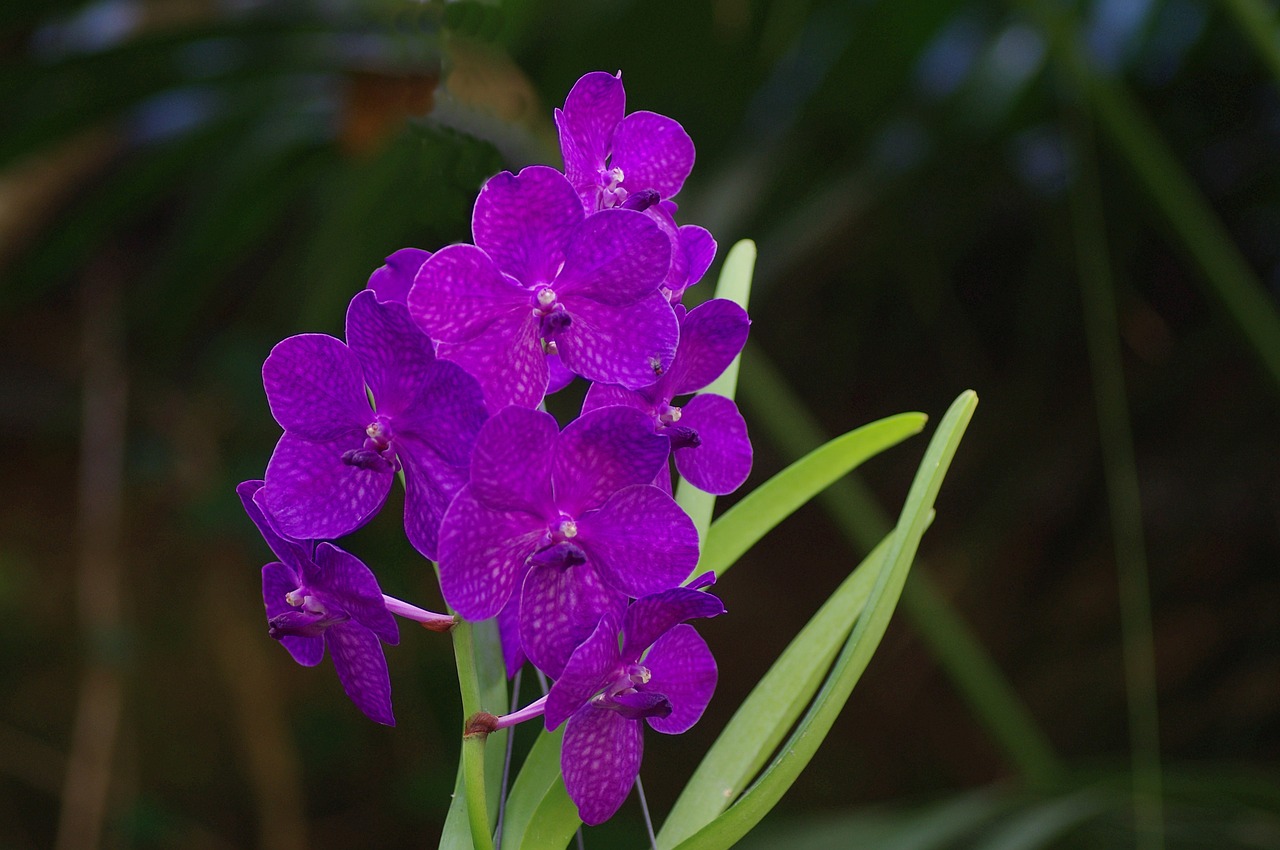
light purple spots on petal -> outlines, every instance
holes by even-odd
[[[360,447],[365,436],[361,430],[325,442],[312,442],[287,433],[281,437],[267,467],[263,492],[265,503],[280,531],[292,537],[303,539],[326,539],[340,537],[364,525],[380,508],[390,488],[394,472],[389,462],[379,468],[363,468],[343,461],[344,452]]]
[[[693,523],[672,498],[651,485],[642,484],[620,490],[598,511],[579,518],[577,541],[606,582],[615,588],[635,597],[664,590],[680,584],[692,571],[698,560],[698,537]]]
[[[598,171],[603,167],[609,154],[612,137],[617,124],[622,120],[625,112],[625,94],[621,80],[616,76],[602,72],[591,72],[580,78],[568,94],[563,110],[556,110],[555,115],[567,177],[580,193],[591,192],[596,185]]]
[[[681,323],[679,345],[668,379],[671,395],[678,396],[698,391],[720,376],[745,345],[751,321],[741,306],[726,299],[712,299],[688,312]]]
[[[398,250],[386,258],[384,265],[373,272],[368,281],[367,288],[374,291],[379,302],[393,302],[404,304],[415,277],[422,264],[431,256],[431,252],[421,249],[409,247]]]
[[[391,704],[389,675],[383,651],[373,632],[351,621],[329,627],[324,633],[324,641],[328,647],[341,684],[348,697],[371,719],[386,725],[395,725]]]
[[[354,427],[365,428],[371,416],[359,363],[354,354],[339,340],[323,334],[302,334],[284,339],[274,347],[263,366],[263,383],[272,415],[285,430],[313,440],[328,440]]]
[[[589,636],[577,648],[550,690],[544,715],[545,727],[549,730],[555,729],[608,684],[621,670],[618,648],[618,619],[611,613],[606,613]]]
[[[498,412],[482,428],[477,439],[471,463],[471,492],[475,498],[495,510],[520,510],[549,519],[555,518],[546,515],[552,500],[552,465],[559,436],[559,431],[555,418],[548,413],[517,407],[508,407]]]
[[[379,303],[373,291],[365,290],[354,296],[347,311],[346,332],[348,347],[360,361],[366,383],[372,392],[378,415],[397,416],[417,398],[436,362],[431,340],[413,323],[405,307],[398,303]]]
[[[339,605],[354,620],[386,643],[394,646],[398,643],[398,627],[394,616],[388,611],[379,586],[373,574],[365,564],[353,555],[325,541],[317,547],[315,561],[321,571],[322,581],[315,588]]]
[[[591,215],[573,232],[567,248],[563,267],[555,281],[555,290],[572,312],[570,295],[613,307],[627,306],[655,291],[665,278],[671,264],[671,242],[654,221],[643,213],[622,209],[610,209]]]
[[[568,660],[580,643],[592,634],[603,615],[610,614],[616,619],[621,616],[626,607],[626,595],[605,585],[590,564],[565,567],[548,564],[534,566],[525,578],[521,599],[521,642],[530,662],[552,678],[560,677]]]
[[[494,413],[509,405],[533,408],[543,399],[548,381],[548,368],[538,332],[538,324],[526,303],[494,320],[481,334],[466,342],[456,344],[442,343],[438,349],[439,356],[456,362],[480,381],[487,408]]]
[[[678,249],[686,258],[687,266],[687,275],[684,288],[697,284],[703,277],[713,261],[717,250],[717,243],[708,230],[696,225],[684,225],[679,228]]]
[[[444,247],[424,263],[418,272],[407,300],[408,310],[415,323],[434,340],[451,343],[465,342],[477,336],[499,318],[515,310],[528,312],[529,292],[502,274],[495,262],[482,250],[472,245],[459,244]]]
[[[648,189],[656,190],[662,198],[671,198],[680,191],[694,164],[695,150],[693,142],[681,125],[671,118],[647,111],[639,111],[626,116],[618,125],[614,135],[611,165],[622,169],[624,176],[623,185],[632,193]]]
[[[693,485],[709,493],[723,495],[733,492],[744,483],[750,472],[753,454],[745,422],[734,402],[722,396],[707,393],[696,396],[683,406],[680,424],[697,432],[701,443],[695,447],[677,448],[673,452],[677,469]]]
[[[441,526],[439,546],[439,568],[442,593],[450,606],[467,620],[482,620],[496,615],[506,604],[519,579],[523,579],[525,559],[533,552],[546,531],[546,524],[540,517],[517,511],[497,511],[487,508],[475,499],[467,486],[460,491],[446,513]]]
[[[456,363],[442,360],[433,363],[424,374],[413,401],[394,421],[394,433],[427,445],[450,465],[468,466],[477,435],[488,417],[481,387],[474,377]]]
[[[586,413],[566,426],[556,445],[552,475],[556,502],[560,509],[573,516],[600,506],[619,489],[632,485],[648,483],[665,461],[668,449],[667,441],[654,433],[651,419],[632,407],[613,406]]]
[[[561,763],[566,789],[578,809],[583,822],[589,825],[597,825],[609,819],[626,799],[639,772],[643,751],[642,723],[624,718],[621,714],[588,704],[569,719],[564,736]]]
[[[444,515],[452,500],[468,480],[468,467],[454,466],[442,459],[429,447],[420,443],[408,435],[397,439],[397,455],[403,466],[406,492],[404,514],[404,523],[407,538],[417,551],[430,560],[436,560],[438,556],[439,529]]]
[[[679,326],[668,300],[657,291],[633,304],[619,308],[602,305],[590,300],[579,299],[569,306],[574,322],[557,336],[558,350],[566,366],[588,380],[620,384],[630,389],[637,389],[651,385],[670,368],[680,336]]]
[[[527,288],[552,282],[565,259],[565,249],[572,232],[584,218],[584,211],[576,192],[564,175],[551,167],[536,165],[524,168],[517,176],[503,171],[487,181],[478,196],[473,213],[472,224],[475,245],[487,253],[504,273],[514,278]]]
[[[643,662],[652,674],[649,682],[643,686],[645,690],[666,695],[674,709],[667,718],[647,717],[648,724],[657,731],[666,734],[679,734],[690,728],[702,715],[714,692],[717,680],[717,666],[705,642],[693,627],[686,623],[674,627],[658,639]]]
[[[590,385],[583,402],[582,413],[604,407],[618,405],[632,407],[645,413],[656,420],[656,411],[648,393],[648,388],[632,391],[618,385],[595,382]]]

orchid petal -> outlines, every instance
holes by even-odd
[[[678,585],[689,575],[698,560],[698,537],[694,524],[673,499],[648,483],[620,489],[597,511],[578,518],[576,542],[587,552],[588,558],[609,585],[634,597],[656,592]]]
[[[732,492],[744,483],[750,472],[753,454],[746,424],[735,403],[726,397],[708,393],[697,395],[683,406],[680,424],[696,430],[701,442],[697,447],[676,448],[673,453],[677,469],[684,478],[703,491],[717,495],[724,495]]]
[[[346,334],[348,347],[359,360],[366,383],[372,392],[377,414],[397,416],[417,398],[436,361],[431,341],[414,323],[403,305],[396,303],[380,303],[373,291],[363,290],[353,298],[347,311]]]
[[[479,432],[471,462],[471,490],[473,497],[494,510],[517,510],[540,516],[544,515],[552,501],[552,468],[559,432],[555,418],[548,413],[511,406],[500,411],[486,422]]]
[[[613,138],[612,158],[609,165],[622,169],[624,175],[623,184],[630,193],[649,189],[656,190],[662,198],[671,198],[680,191],[694,164],[695,150],[692,140],[682,126],[671,118],[647,111],[638,111],[626,116],[618,123]]]
[[[395,725],[391,704],[389,674],[382,648],[374,634],[369,630],[349,620],[330,627],[324,633],[324,640],[329,649],[340,682],[348,697],[372,720],[390,726]]]
[[[692,618],[710,618],[725,613],[723,602],[713,594],[688,587],[676,587],[639,598],[628,608],[623,622],[624,642],[620,655],[627,661],[637,661],[646,649],[677,624]]]
[[[681,323],[679,345],[667,381],[672,397],[699,391],[720,376],[745,346],[751,321],[741,306],[727,299],[712,299],[689,311]]]
[[[651,727],[662,734],[679,734],[690,728],[701,716],[714,693],[718,674],[715,661],[704,640],[693,627],[687,624],[679,624],[658,639],[643,662],[651,674],[650,680],[643,686],[644,690],[666,695],[674,708],[668,718],[650,717],[646,719]]]
[[[670,368],[680,336],[679,326],[668,300],[657,291],[626,307],[610,307],[581,297],[566,305],[574,320],[557,337],[557,348],[566,366],[588,380],[620,384],[630,389],[637,389],[651,385]]]
[[[389,460],[379,469],[364,468],[346,463],[343,459],[344,452],[361,447],[364,436],[363,432],[353,432],[333,440],[313,442],[286,432],[279,440],[266,469],[263,496],[276,525],[284,534],[301,539],[323,539],[341,537],[364,525],[379,509],[384,502],[394,476],[394,470]]]
[[[620,670],[621,661],[618,650],[618,618],[613,612],[605,612],[592,632],[576,649],[549,691],[544,716],[546,730],[554,730],[609,683],[609,679]]]
[[[374,291],[380,302],[406,303],[408,294],[417,273],[423,263],[431,256],[431,252],[421,249],[408,247],[398,250],[386,257],[385,264],[373,272],[368,281],[367,288]]]
[[[473,212],[472,225],[475,245],[491,257],[499,269],[528,288],[551,282],[565,261],[565,249],[575,228],[583,221],[584,211],[577,192],[563,174],[548,166],[534,165],[522,169],[517,176],[504,171],[489,179],[479,193]]]
[[[506,604],[519,579],[523,578],[525,559],[533,552],[546,531],[545,521],[526,512],[492,510],[475,499],[469,485],[462,488],[446,512],[441,526],[439,545],[439,566],[441,589],[448,604],[467,620],[482,620],[496,615]]]
[[[643,213],[624,209],[608,209],[592,215],[575,228],[567,246],[563,266],[555,280],[555,291],[563,300],[575,296],[613,307],[625,307],[655,291],[664,280],[671,265],[672,243],[654,221]]]
[[[587,825],[597,825],[609,819],[626,799],[638,775],[643,753],[642,725],[615,712],[588,704],[570,717],[566,726],[561,757],[561,766],[568,795],[578,807],[580,817]]]
[[[322,579],[315,587],[331,599],[356,622],[390,645],[397,645],[399,640],[398,627],[395,618],[387,609],[381,590],[371,570],[355,556],[325,541],[317,546],[315,562],[321,571]]]
[[[262,567],[262,590],[267,619],[295,610],[285,599],[285,595],[296,590],[300,584],[299,577],[283,563],[273,562]],[[284,636],[279,641],[299,665],[310,667],[318,665],[323,658],[324,644],[322,637]]]
[[[263,366],[263,383],[272,415],[284,430],[312,440],[329,440],[353,428],[365,428],[371,416],[358,358],[340,341],[325,334],[301,334],[282,340],[272,350]]]
[[[603,614],[610,614],[616,619],[621,617],[626,608],[626,595],[604,584],[595,570],[588,563],[566,568],[551,564],[533,566],[525,578],[521,598],[521,643],[530,661],[547,675],[558,680],[578,645],[593,633]]]
[[[580,194],[592,190],[610,152],[612,138],[617,124],[623,119],[625,111],[625,92],[621,80],[616,76],[603,72],[591,72],[580,78],[569,92],[562,110],[555,110],[555,116],[567,177]]]
[[[665,461],[668,450],[667,441],[654,433],[651,419],[633,408],[616,406],[586,413],[566,426],[555,448],[552,476],[556,503],[562,511],[576,517],[585,511],[599,507],[615,492],[630,485],[648,483]]]
[[[433,339],[441,342],[458,343],[468,341],[484,331],[498,318],[514,310],[526,311],[531,308],[530,293],[520,285],[502,274],[494,260],[482,250],[472,245],[458,244],[448,246],[433,254],[420,268],[408,296],[407,307],[414,322]]]

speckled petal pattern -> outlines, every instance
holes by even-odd
[[[577,806],[583,822],[589,825],[598,825],[612,816],[626,799],[638,775],[643,753],[642,723],[624,718],[619,713],[587,704],[569,719],[564,736],[561,763],[567,792]]]
[[[356,622],[390,645],[396,645],[399,639],[397,623],[393,615],[388,611],[379,586],[373,574],[365,564],[353,555],[325,541],[317,546],[315,560],[321,571],[322,581],[317,587],[333,600]]]
[[[278,527],[284,534],[301,539],[331,539],[345,535],[364,525],[382,507],[395,473],[389,465],[382,469],[364,469],[344,463],[342,456],[347,450],[360,448],[365,435],[361,432],[353,432],[333,440],[314,442],[286,432],[278,442],[266,469],[264,493],[266,504]]]
[[[752,466],[753,452],[747,431],[746,423],[734,402],[722,396],[707,393],[695,396],[682,409],[681,425],[694,429],[702,440],[700,446],[679,448],[673,452],[677,470],[696,487],[712,494],[721,495],[733,492],[745,482]]]
[[[458,343],[470,340],[482,332],[499,317],[515,309],[528,309],[531,294],[516,282],[503,275],[494,261],[482,250],[472,245],[458,244],[448,246],[433,254],[419,269],[407,300],[408,310],[414,322],[433,339],[439,342]]]
[[[590,563],[566,568],[547,564],[534,566],[524,580],[521,603],[521,642],[530,662],[552,678],[560,677],[570,657],[581,642],[591,635],[603,615],[612,615],[615,619],[621,617],[626,607],[626,595],[604,584]]]
[[[395,725],[391,704],[389,673],[381,646],[372,632],[352,620],[329,627],[324,633],[324,641],[329,650],[342,687],[350,699],[370,718],[385,725]]]
[[[702,715],[714,692],[718,674],[716,664],[706,643],[693,627],[687,624],[679,624],[658,639],[644,660],[651,673],[650,681],[644,686],[645,690],[666,695],[674,708],[667,718],[650,717],[645,720],[657,731],[666,734],[679,734],[691,727]]]
[[[689,311],[681,323],[679,348],[665,383],[672,397],[699,391],[720,376],[745,346],[751,321],[741,306],[726,299],[712,299]]]
[[[555,290],[568,305],[570,295],[588,298],[600,304],[616,307],[627,306],[655,291],[665,278],[671,263],[672,244],[654,221],[642,213],[624,209],[612,209],[593,214],[572,232],[563,265],[555,281]]]
[[[546,531],[545,523],[538,517],[520,511],[495,511],[484,506],[474,498],[468,485],[460,491],[446,513],[441,526],[439,550],[441,590],[448,604],[467,620],[482,620],[496,615],[507,602],[519,580],[523,578],[525,559],[531,554]]]
[[[705,591],[689,587],[676,587],[637,599],[627,610],[623,621],[624,641],[621,653],[623,658],[635,661],[657,639],[677,624],[689,619],[715,617],[725,612],[724,605],[718,597]]]
[[[572,232],[584,219],[584,211],[574,188],[562,173],[547,166],[536,165],[524,168],[516,175],[506,172],[499,173],[486,182],[477,199],[473,213],[472,224],[475,245],[488,254],[502,271],[528,288],[552,282],[565,260],[565,250]]]
[[[592,697],[608,684],[609,680],[621,671],[621,661],[618,650],[618,619],[611,613],[606,613],[589,636],[577,648],[549,692],[544,715],[545,729],[553,730],[566,720]]]
[[[552,476],[556,501],[560,508],[575,517],[587,510],[598,508],[619,489],[636,484],[648,483],[665,461],[669,442],[654,434],[651,422],[642,412],[630,407],[615,406],[585,413],[565,427],[555,448]]]
[[[263,383],[272,414],[283,429],[311,440],[327,440],[353,428],[364,428],[371,416],[358,359],[341,341],[325,334],[301,334],[284,339],[274,347],[263,366]]]
[[[567,368],[589,380],[620,384],[632,390],[652,384],[670,368],[680,336],[679,325],[667,299],[657,291],[626,307],[610,307],[581,297],[568,306],[574,322],[556,337],[560,355]]]
[[[368,281],[367,288],[374,291],[379,301],[406,304],[408,293],[421,266],[431,255],[430,251],[410,247],[397,250],[386,258],[385,264],[373,272]]]
[[[622,489],[612,496],[600,510],[579,519],[577,541],[607,584],[634,597],[656,592],[678,585],[691,573],[698,560],[698,536],[692,521],[671,498],[652,485],[643,484]]]
[[[404,306],[397,303],[379,303],[373,291],[363,290],[350,301],[346,321],[346,335],[348,347],[360,361],[365,381],[372,392],[377,412],[383,415],[397,416],[418,397],[436,361],[431,341],[413,322]]]
[[[613,137],[611,166],[621,168],[625,176],[623,184],[630,193],[646,190],[656,190],[662,198],[671,198],[680,191],[694,164],[695,150],[692,140],[680,124],[671,118],[647,111],[637,111],[623,118],[616,127]]]

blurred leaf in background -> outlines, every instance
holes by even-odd
[[[298,331],[337,331],[345,302],[390,251],[466,240],[475,190],[493,171],[557,159],[550,110],[586,70],[623,70],[631,106],[677,118],[697,142],[699,161],[682,197],[681,220],[706,225],[724,247],[747,235],[759,242],[752,352],[743,366],[741,397],[760,446],[753,487],[795,453],[765,420],[812,412],[811,426],[835,434],[901,409],[940,410],[964,386],[985,399],[923,546],[920,570],[972,629],[979,657],[1020,702],[1069,777],[1037,788],[981,704],[982,685],[905,618],[895,620],[856,697],[775,817],[781,830],[818,811],[866,836],[952,813],[958,828],[942,846],[1133,846],[1125,792],[1131,744],[1113,530],[1125,516],[1144,533],[1169,846],[1278,846],[1275,763],[1280,755],[1280,518],[1276,309],[1280,294],[1280,116],[1273,8],[1257,0],[1079,0],[1075,2],[662,0],[259,2],[248,0],[55,0],[0,8],[0,427],[9,448],[0,538],[0,845],[53,847],[85,705],[84,671],[102,671],[120,685],[102,814],[107,846],[419,846],[438,833],[453,784],[457,698],[447,647],[409,639],[390,656],[400,727],[374,730],[346,706],[336,683],[296,671],[263,634],[255,568],[265,556],[234,501],[234,483],[260,474],[276,434],[261,392],[259,368],[274,341]],[[722,664],[721,690],[692,740],[650,742],[650,803],[661,814],[757,675],[866,549],[813,508],[771,533],[721,586],[730,613],[705,631]],[[1095,173],[1138,500],[1111,510],[1085,327],[1073,196],[1089,161]],[[434,601],[431,571],[396,535],[395,506],[349,541],[391,594]],[[841,497],[852,526],[871,540],[879,504],[900,503],[915,461],[886,455]],[[90,486],[87,471],[119,450],[119,485]],[[640,834],[625,822],[587,832],[592,846]],[[86,413],[93,397],[120,418],[119,434]],[[1029,842],[1036,817],[1075,828]],[[109,618],[86,587],[120,600]]]

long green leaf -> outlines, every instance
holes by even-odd
[[[757,252],[755,244],[750,240],[741,240],[733,246],[726,257],[716,286],[715,297],[732,300],[744,308],[748,307]],[[678,483],[675,493],[676,501],[693,520],[701,541],[705,540],[715,504],[715,496],[698,489],[682,478]],[[703,391],[724,396],[731,399],[735,397],[741,357],[739,353],[721,376]]]
[[[928,419],[922,413],[904,413],[870,423],[830,441],[789,466],[758,487],[717,520],[707,534],[698,568],[699,573],[710,569],[721,575],[770,530],[833,483],[868,459],[920,432]]]
[[[734,714],[681,793],[658,835],[659,847],[670,847],[684,840],[729,806],[759,771],[817,691],[831,663],[863,609],[891,541],[890,534],[848,576],[786,648]]]
[[[564,726],[553,732],[542,731],[524,761],[508,796],[504,817],[501,850],[516,850],[526,845],[529,839],[530,826],[545,801],[552,796],[556,786],[563,787],[560,765],[560,753]]]
[[[832,670],[808,712],[757,781],[728,809],[692,836],[676,846],[683,850],[728,848],[757,824],[776,804],[816,752],[840,712],[882,638],[899,597],[922,536],[928,524],[940,486],[978,401],[975,393],[967,390],[952,404],[933,437],[910,490],[881,569],[864,609]]]

